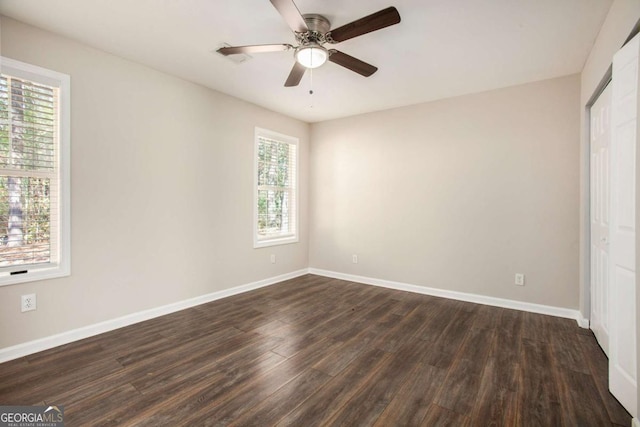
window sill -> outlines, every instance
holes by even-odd
[[[29,272],[22,274],[17,274],[11,275],[10,272],[0,272],[0,287],[23,283],[57,278],[70,276],[70,268],[53,264],[52,266],[40,267],[38,268],[25,266],[25,270]]]
[[[290,244],[299,242],[298,235],[294,236],[290,236],[271,238],[270,239],[258,240],[254,241],[254,248],[258,248]]]

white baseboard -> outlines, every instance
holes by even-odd
[[[543,305],[474,294],[427,287],[408,284],[404,283],[348,274],[314,268],[309,268],[309,273],[322,276],[366,284],[393,289],[446,298],[524,311],[572,319],[576,321],[580,327],[588,327],[588,320],[583,318],[580,312],[576,310],[552,306]]]
[[[589,329],[590,327],[590,320],[582,316],[582,313],[578,312],[578,318],[576,319],[578,323],[579,326],[584,329]]]
[[[286,280],[308,274],[308,268],[296,271],[224,290],[215,292],[197,297],[127,315],[95,324],[9,347],[0,349],[0,363],[19,358],[24,356],[103,333],[161,316],[216,300],[264,287]]]
[[[576,310],[504,299],[480,295],[440,289],[336,272],[313,268],[300,270],[212,293],[124,316],[32,341],[5,348],[0,349],[0,363],[69,343],[157,317],[220,299],[267,286],[307,274],[311,274],[399,290],[440,297],[500,307],[556,316],[573,319],[583,328],[588,328],[589,322]],[[639,423],[633,427],[640,427]]]

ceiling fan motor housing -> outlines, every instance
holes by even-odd
[[[301,45],[306,45],[314,43],[322,45],[328,42],[324,35],[330,31],[330,21],[324,16],[317,14],[304,14],[303,17],[308,27],[309,31],[303,33],[297,32],[295,33],[297,41]]]
[[[321,15],[317,14],[304,14],[303,17],[310,31],[318,32],[324,34],[330,30],[330,21],[325,17]]]

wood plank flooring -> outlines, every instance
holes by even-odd
[[[0,405],[64,404],[67,426],[105,425],[114,426],[210,425],[215,426],[489,426],[629,426],[632,418],[607,391],[607,361],[590,331],[579,328],[573,320],[552,317],[380,288],[309,275],[151,320],[9,362],[0,365]]]

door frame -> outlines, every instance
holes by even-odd
[[[591,300],[591,216],[590,210],[591,206],[591,124],[591,109],[608,84],[612,81],[612,64],[610,64],[607,70],[589,99],[586,104],[583,112],[584,116],[584,127],[583,131],[586,136],[583,147],[585,147],[581,160],[583,172],[581,175],[582,184],[581,225],[582,250],[581,277],[580,281],[582,285],[580,291],[582,302],[580,305],[580,312],[582,317],[579,321],[579,325],[584,328],[590,328]]]
[[[592,227],[591,220],[592,207],[591,203],[592,197],[592,177],[593,168],[591,162],[593,157],[591,152],[592,146],[592,127],[593,123],[591,122],[593,106],[599,101],[608,87],[611,93],[613,89],[612,81],[610,77],[608,80],[604,81],[603,85],[598,87],[599,91],[594,95],[592,104],[588,107],[589,127],[588,143],[589,153],[589,168],[588,173],[589,193],[589,228],[588,226],[589,236],[589,296],[590,308],[588,313],[589,315],[589,328],[592,328],[593,324],[592,313],[593,301],[592,276],[594,259],[591,252],[592,244],[592,236],[591,232]],[[608,355],[609,342],[601,343],[596,330],[592,330],[601,348]],[[609,287],[610,281],[607,276],[606,281]],[[611,134],[609,144],[612,144],[612,136]],[[607,193],[608,199],[610,199],[610,193]],[[610,313],[607,309],[605,313]],[[606,203],[611,202],[607,199]],[[609,301],[609,297],[605,300]],[[606,169],[610,172],[612,170]],[[610,93],[610,99],[612,96]]]
[[[579,220],[580,224],[579,261],[579,310],[581,317],[578,321],[579,325],[584,328],[589,328],[590,324],[591,302],[591,253],[590,246],[591,238],[590,225],[591,221],[590,214],[591,199],[590,194],[591,190],[590,185],[590,152],[591,148],[590,137],[591,122],[590,118],[591,108],[599,96],[612,79],[613,61],[613,53],[609,65],[602,77],[585,104],[582,110],[583,118],[582,122],[580,152],[580,215]],[[618,50],[623,47],[640,32],[640,20],[638,20]],[[640,224],[640,209],[637,209],[637,223]],[[636,255],[640,262],[640,250],[636,250]],[[637,325],[640,331],[640,316],[638,316]],[[638,293],[638,307],[640,307],[640,291]],[[638,241],[635,248],[640,249],[640,241]],[[636,187],[640,191],[640,181]],[[640,196],[636,199],[640,202]]]

